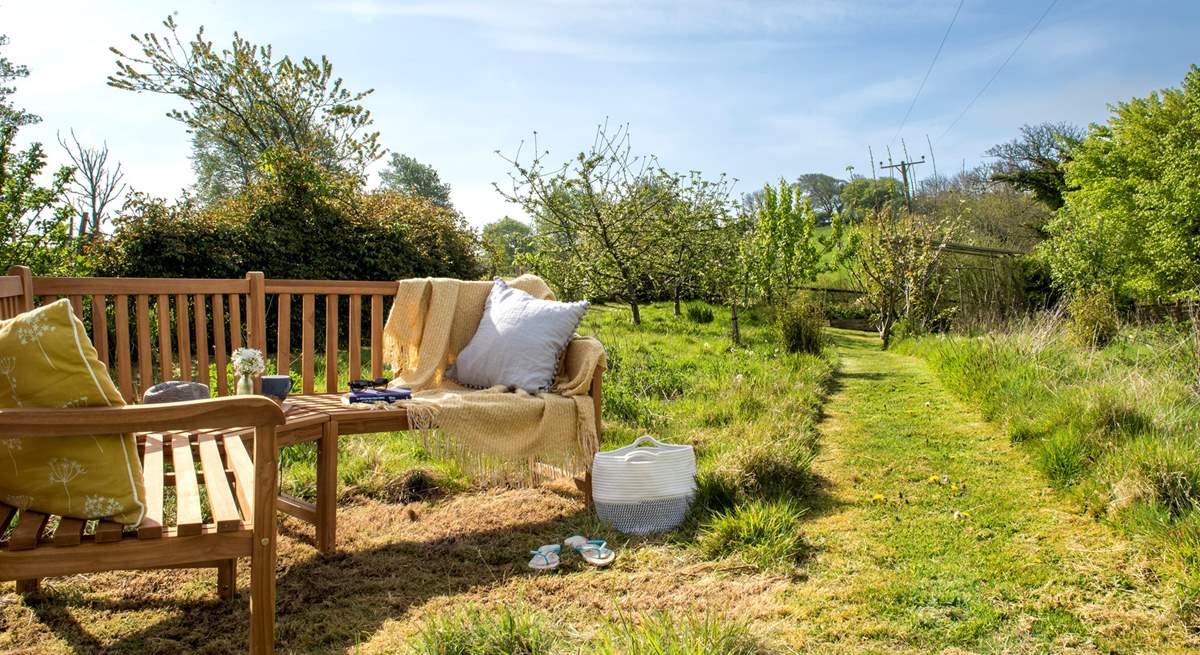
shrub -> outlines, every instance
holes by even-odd
[[[677,619],[661,612],[636,624],[623,615],[618,621],[605,623],[589,652],[598,655],[755,655],[773,652],[765,646],[742,624],[725,622],[710,617],[702,619],[690,618]]]
[[[1072,337],[1081,345],[1090,348],[1101,348],[1108,344],[1117,334],[1119,326],[1117,311],[1110,295],[1103,292],[1091,292],[1077,295],[1067,307],[1071,317],[1068,327]]]
[[[815,456],[815,433],[800,438],[790,435],[777,439],[764,439],[745,445],[735,454],[738,489],[749,496],[765,496],[776,497],[802,494],[811,480],[811,466]]]
[[[705,304],[694,303],[686,305],[686,316],[691,322],[699,324],[707,324],[713,322],[714,318],[714,314],[712,308]]]
[[[826,340],[823,330],[827,323],[824,315],[818,305],[810,301],[798,300],[780,308],[776,314],[776,320],[782,344],[787,352],[817,354],[824,347]]]
[[[1074,429],[1060,429],[1037,443],[1037,455],[1039,464],[1045,473],[1057,484],[1064,487],[1074,484],[1083,474],[1088,462],[1089,451],[1088,444]]]
[[[475,278],[482,272],[475,255],[475,236],[460,216],[423,198],[388,191],[364,192],[357,180],[336,177],[302,154],[279,153],[244,192],[201,208],[189,197],[172,204],[142,195],[135,196],[114,221],[115,229],[110,239],[95,243],[88,253],[97,275],[114,276],[236,278],[251,270],[263,271],[268,278],[343,279],[397,279],[420,276]]]
[[[412,650],[415,655],[542,655],[550,652],[560,638],[543,618],[522,608],[513,609],[506,607],[494,612],[485,612],[477,608],[470,608],[448,615],[432,617],[425,622],[413,643]]]
[[[739,505],[731,511],[718,513],[702,531],[699,544],[705,557],[712,559],[735,555],[748,564],[763,569],[767,569],[791,566],[799,562],[808,550],[798,523],[806,510],[790,499],[769,501],[755,500]]]

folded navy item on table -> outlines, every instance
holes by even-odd
[[[361,389],[353,390],[343,396],[343,400],[348,404],[365,403],[391,403],[403,400],[408,400],[412,397],[410,389],[404,388],[387,388],[385,389]]]

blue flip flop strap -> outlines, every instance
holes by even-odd
[[[607,542],[602,540],[590,540],[584,545],[575,547],[577,551],[590,550],[602,551],[607,550]]]

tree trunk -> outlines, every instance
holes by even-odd
[[[681,316],[680,287],[679,282],[676,282],[673,290],[673,302],[674,316]]]
[[[638,301],[634,300],[630,300],[629,303],[631,309],[632,315],[632,321],[635,326],[640,326],[641,322],[639,307]]]
[[[732,340],[735,345],[741,345],[738,311],[738,303],[736,299],[731,304],[731,334]]]

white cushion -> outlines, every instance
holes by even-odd
[[[464,386],[484,388],[500,385],[516,387],[532,393],[547,391],[553,381],[561,352],[572,338],[588,307],[586,300],[570,303],[538,299],[523,291],[508,287],[501,279],[497,278],[486,302],[482,318],[474,337],[460,353],[447,375]]]

